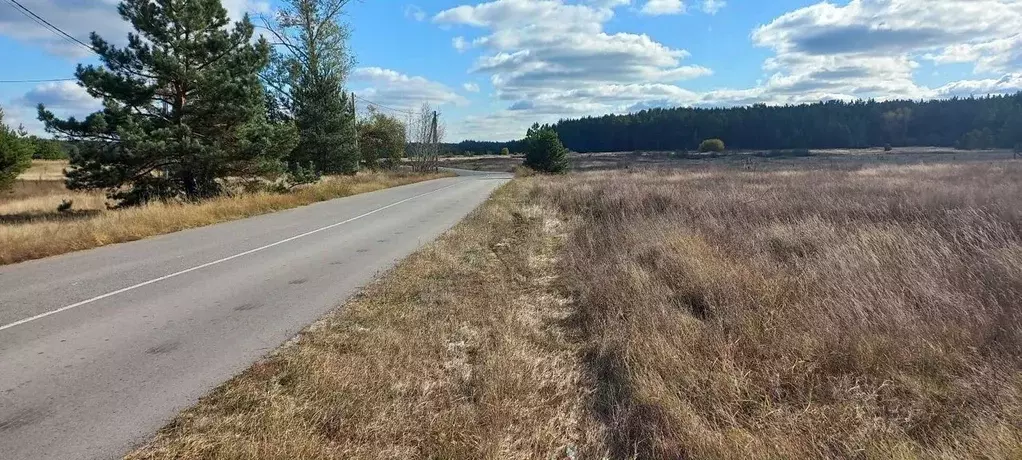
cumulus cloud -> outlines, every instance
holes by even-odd
[[[451,104],[456,105],[466,105],[468,100],[441,83],[432,81],[420,76],[409,76],[393,70],[376,67],[364,67],[355,69],[352,73],[351,80],[355,85],[357,95],[382,105],[402,110],[410,111],[417,109],[425,102],[438,106]]]
[[[931,89],[916,84],[912,74],[923,58],[938,63],[973,63],[976,71],[1008,73],[1017,70],[1022,63],[1021,40],[1018,30],[1022,27],[1022,0],[853,0],[843,6],[824,2],[792,11],[755,30],[751,36],[754,44],[772,49],[777,54],[765,63],[764,69],[774,72],[765,87],[767,93],[787,95],[794,99],[850,98],[937,97],[967,88],[1007,89],[1012,85],[994,85],[988,80],[954,83],[945,88]]]
[[[102,108],[101,101],[90,96],[85,89],[70,81],[48,82],[37,85],[22,95],[14,98],[3,106],[7,123],[14,125],[23,125],[31,134],[44,135],[44,126],[38,121],[36,108],[40,103],[59,116],[64,117],[70,116],[83,117]]]
[[[644,34],[604,32],[603,25],[615,15],[614,8],[631,3],[627,1],[592,1],[585,3],[568,3],[558,0],[497,0],[474,5],[463,5],[440,12],[433,19],[435,23],[484,29],[485,33],[470,43],[484,51],[469,71],[488,75],[498,97],[510,111],[553,116],[622,110],[652,95],[641,94],[642,85],[650,83],[672,86],[675,82],[712,74],[710,69],[696,65],[682,65],[681,61],[690,56],[687,51],[666,46]],[[637,88],[625,98],[612,95],[613,88]],[[580,92],[579,87],[591,90]]]
[[[728,88],[699,92],[684,89],[682,80],[711,74],[710,69],[680,63],[690,57],[687,51],[669,47],[642,33],[606,33],[603,26],[614,17],[617,7],[633,4],[626,0],[496,0],[444,10],[432,19],[438,24],[482,29],[485,33],[471,40],[460,37],[461,49],[476,48],[484,51],[469,71],[488,75],[504,111],[466,118],[464,128],[478,137],[512,138],[534,121],[549,122],[566,117],[630,111],[669,106],[732,106],[758,103],[777,104],[856,99],[931,98],[1008,93],[1022,89],[1022,0],[851,0],[842,4],[822,2],[787,12],[751,31],[751,44],[770,49],[774,54],[763,63],[764,77],[748,88]],[[948,63],[971,63],[978,76],[932,88],[918,83],[913,75],[927,62],[937,65]],[[641,1],[639,13],[683,13],[684,1]],[[713,15],[726,6],[725,0],[702,0],[697,8]]]
[[[63,81],[59,82],[49,82],[38,85],[19,98],[16,102],[25,107],[34,108],[40,103],[48,107],[77,115],[83,115],[99,110],[102,106],[101,101],[88,94],[86,90],[75,83],[70,81]]]
[[[640,11],[642,14],[649,15],[662,15],[679,14],[684,13],[686,9],[684,3],[680,0],[648,0]]]
[[[469,92],[476,93],[480,91],[480,88],[478,84],[474,83],[464,83],[463,86],[464,89]]]

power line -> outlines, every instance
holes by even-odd
[[[0,80],[0,84],[9,83],[36,83],[51,82],[74,81],[78,80],[75,78],[60,78],[58,79],[36,79],[14,80]]]
[[[409,115],[414,115],[414,111],[409,111],[398,109],[381,104],[374,102],[359,96],[354,96],[354,98],[362,101],[369,104],[396,112]]]
[[[92,52],[96,53],[96,50],[91,46],[85,43],[56,26],[32,11],[23,5],[17,0],[7,0],[8,3],[12,5],[24,15],[51,31],[87,49]]]

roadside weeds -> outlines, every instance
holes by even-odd
[[[18,202],[0,204],[0,265],[9,264],[117,243],[132,241],[152,236],[284,210],[323,201],[450,176],[446,174],[371,173],[348,177],[330,177],[319,183],[282,194],[259,193],[214,199],[194,204],[174,204],[156,203],[141,207],[109,211],[96,208],[104,201],[94,194],[69,194],[80,207],[68,212],[60,213],[53,211],[64,195],[57,195]],[[47,205],[45,211],[29,207]]]

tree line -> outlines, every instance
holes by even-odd
[[[98,65],[79,65],[75,73],[81,87],[104,103],[102,109],[83,118],[60,118],[40,104],[37,112],[47,131],[70,147],[62,150],[71,157],[66,182],[69,189],[102,189],[122,207],[157,200],[198,200],[228,193],[231,181],[251,179],[255,182],[288,187],[317,180],[322,174],[353,174],[363,168],[395,167],[405,152],[406,126],[397,119],[372,110],[363,118],[356,115],[354,96],[343,88],[354,63],[348,44],[351,30],[340,19],[349,0],[285,0],[273,16],[262,20],[265,33],[255,37],[255,27],[249,16],[232,23],[220,0],[122,0],[116,11],[133,27],[124,46],[116,46],[93,32],[90,45],[101,61]],[[0,122],[0,176],[12,177],[25,168],[35,149],[21,147],[39,143]]]
[[[864,148],[882,146],[915,146],[920,145],[969,149],[1006,148],[1022,147],[1022,93],[1015,94],[923,101],[900,100],[888,101],[831,101],[800,105],[768,106],[763,104],[728,108],[657,108],[624,115],[609,115],[561,120],[553,126],[564,143],[571,150],[583,152],[651,150],[694,150],[704,140],[714,138],[723,140],[730,149]]]

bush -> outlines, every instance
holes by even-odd
[[[510,152],[508,148],[506,147],[505,147],[501,149],[499,154],[502,156],[510,156]]]
[[[892,152],[893,150],[893,148],[891,144],[886,144],[884,147],[884,151],[887,152]]]
[[[707,139],[702,142],[699,146],[699,152],[705,153],[710,152],[725,152],[725,145],[723,141],[719,139]]]
[[[406,139],[405,126],[399,119],[377,112],[373,111],[368,117],[358,121],[359,149],[363,165],[367,168],[375,170],[382,166],[389,169],[400,163],[405,154]]]
[[[524,165],[539,172],[552,173],[561,173],[567,171],[567,151],[561,142],[556,131],[549,125],[540,126],[537,122],[528,131],[525,141],[527,150]]]

